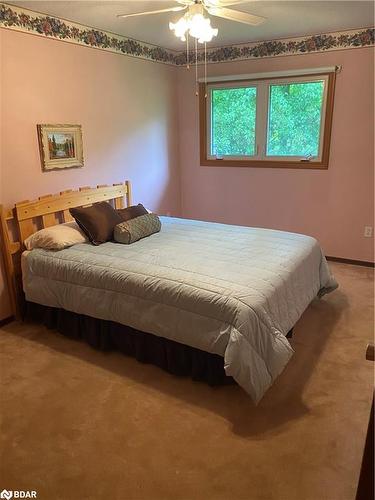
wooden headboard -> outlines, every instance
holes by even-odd
[[[89,206],[96,202],[105,201],[113,203],[115,208],[123,208],[131,205],[131,185],[129,180],[123,183],[110,185],[99,185],[95,188],[87,187],[82,187],[77,190],[67,190],[54,195],[47,195],[41,196],[36,200],[18,202],[13,208],[5,209],[0,205],[0,215],[1,219],[0,230],[1,244],[5,267],[6,277],[13,314],[17,317],[21,316],[23,300],[21,263],[21,255],[24,249],[23,241],[30,235],[43,228],[74,220],[69,212],[70,208]]]

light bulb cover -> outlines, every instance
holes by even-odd
[[[210,42],[218,33],[218,29],[212,27],[209,18],[204,17],[202,8],[197,9],[192,9],[192,12],[188,12],[175,23],[170,22],[169,25],[170,30],[174,32],[175,36],[179,38],[183,41],[186,41],[186,36],[187,32],[191,36],[197,39],[199,43],[203,43]]]

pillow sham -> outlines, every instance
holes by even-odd
[[[121,209],[116,210],[124,222],[149,213],[148,211],[143,205],[139,203],[140,204]]]
[[[161,228],[161,223],[159,218],[157,215],[148,213],[135,218],[121,223],[115,226],[114,233],[114,238],[117,243],[130,244],[150,235],[159,232]]]
[[[70,213],[74,218],[79,226],[89,239],[92,244],[99,245],[112,239],[114,227],[122,221],[121,217],[113,207],[108,202],[98,202],[89,207],[79,207],[70,209]]]
[[[42,248],[50,250],[60,250],[80,243],[84,243],[88,241],[88,239],[79,227],[76,222],[69,222],[42,229],[28,237],[24,242],[26,249],[31,250],[35,248]]]

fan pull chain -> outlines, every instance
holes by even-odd
[[[197,37],[195,40],[195,74],[196,92],[196,96],[200,95],[199,94],[198,89],[198,54]]]
[[[186,50],[187,70],[191,69],[190,68],[190,63],[189,46],[189,31],[187,31],[186,34]]]
[[[205,100],[207,97],[207,46],[205,41],[204,48],[204,77],[205,95]]]

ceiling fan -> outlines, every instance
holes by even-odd
[[[217,35],[218,30],[211,27],[210,19],[204,16],[206,12],[211,15],[217,17],[254,26],[258,25],[264,22],[266,18],[226,7],[250,2],[248,0],[175,0],[179,5],[173,7],[149,11],[118,15],[117,17],[124,18],[172,12],[187,11],[176,23],[169,23],[169,27],[175,34],[179,38],[184,42],[189,35],[194,37],[201,43],[205,43],[211,41],[213,37]]]

